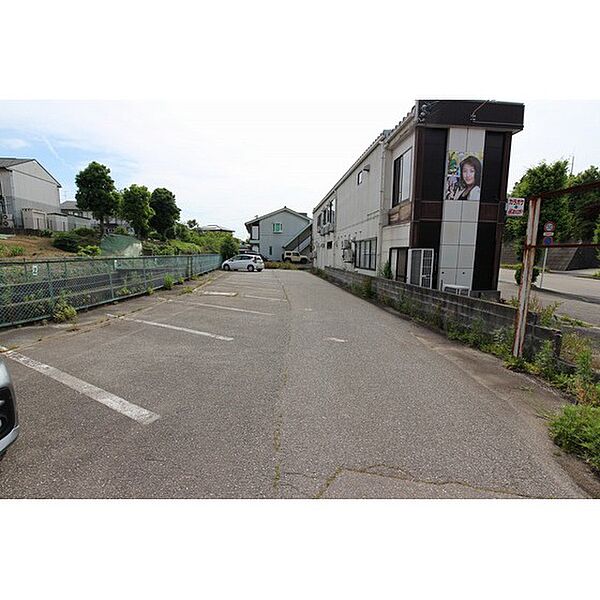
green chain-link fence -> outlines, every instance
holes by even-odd
[[[222,260],[218,254],[178,256],[150,256],[131,258],[80,258],[38,261],[0,262],[0,327],[19,324],[48,318],[52,315],[55,302],[61,297],[78,310],[145,293],[150,289],[157,289],[164,285],[165,276],[170,275],[175,281],[219,269]]]

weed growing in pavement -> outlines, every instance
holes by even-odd
[[[179,295],[193,293],[194,289],[195,288],[190,287],[186,287],[180,291],[179,294]]]
[[[69,322],[75,320],[77,317],[77,312],[75,308],[68,302],[65,295],[62,293],[55,303],[53,310],[52,316],[54,321],[58,323]]]
[[[174,282],[174,278],[170,275],[166,274],[168,275],[165,275],[163,281],[163,285],[164,289],[169,290],[173,289]]]
[[[148,286],[146,290],[146,294],[149,295],[149,296],[154,294],[154,288],[152,286]]]
[[[185,281],[186,280],[182,277],[179,277],[177,281],[177,285],[183,285]]]

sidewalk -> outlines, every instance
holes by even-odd
[[[557,312],[600,327],[600,280],[589,279],[570,274],[556,273],[545,273],[543,281],[543,289],[539,289],[540,276],[531,292],[538,297],[544,305],[554,302],[561,302]],[[518,295],[518,289],[514,277],[514,271],[509,269],[500,269],[498,288],[503,298],[507,300]]]

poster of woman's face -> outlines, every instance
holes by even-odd
[[[454,151],[450,151],[448,157],[448,163],[446,181],[446,186],[444,200],[480,200],[480,195],[483,157],[482,153],[470,153]]]

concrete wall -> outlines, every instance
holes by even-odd
[[[286,210],[282,210],[260,221],[260,225],[258,245],[260,254],[273,260],[278,261],[282,260],[283,246],[295,237],[306,227],[309,222],[309,218],[303,218]],[[273,223],[282,223],[282,233],[273,233]]]
[[[516,309],[509,305],[499,304],[476,298],[458,295],[412,285],[377,277],[370,277],[339,269],[325,268],[325,273],[328,280],[339,285],[350,287],[355,284],[362,285],[366,279],[371,279],[372,288],[378,300],[385,303],[402,301],[409,302],[415,312],[431,323],[435,323],[440,329],[447,330],[450,324],[458,325],[465,328],[472,328],[477,321],[485,333],[491,334],[500,329],[512,330],[514,324]],[[525,348],[525,352],[536,353],[546,339],[553,343],[557,357],[560,351],[561,335],[560,331],[537,325],[537,315],[529,312]]]

